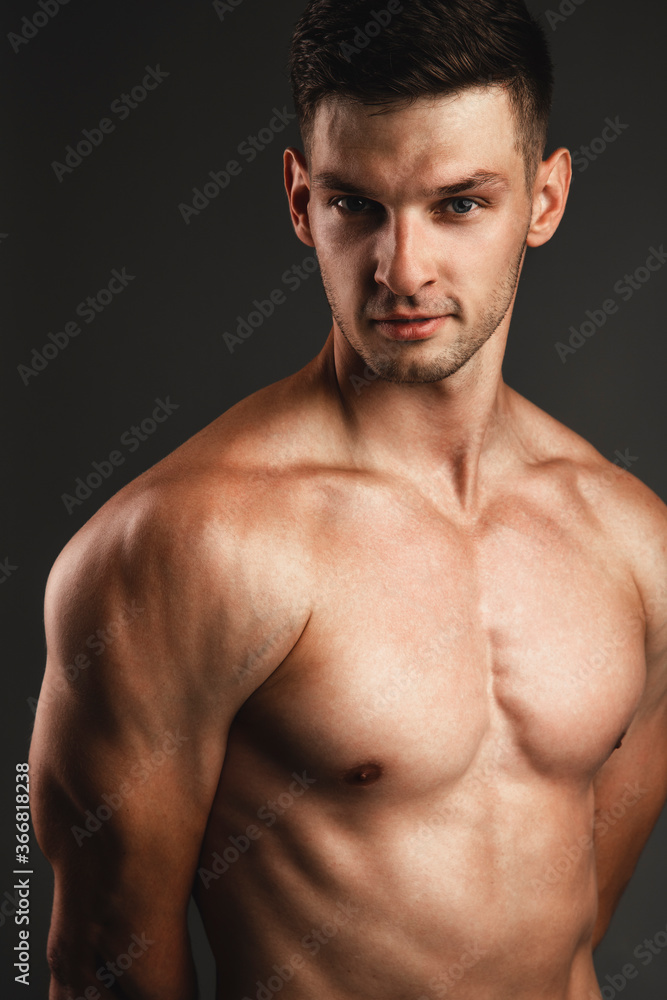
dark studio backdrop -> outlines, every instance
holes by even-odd
[[[323,345],[331,320],[311,251],[292,232],[282,180],[282,151],[299,141],[285,66],[290,35],[304,0],[237,0],[232,4],[108,2],[5,0],[2,10],[3,195],[0,216],[0,272],[3,278],[2,477],[0,608],[3,618],[3,750],[0,762],[0,991],[4,997],[46,998],[48,975],[44,956],[52,888],[51,871],[32,840],[30,858],[31,985],[15,985],[16,926],[14,791],[15,764],[25,762],[44,665],[43,592],[49,568],[66,541],[115,492],[247,394],[303,366]],[[576,150],[573,188],[567,214],[553,242],[528,254],[504,368],[509,384],[591,441],[606,457],[620,460],[667,501],[667,471],[664,458],[665,270],[647,270],[647,259],[667,242],[665,215],[665,7],[651,0],[532,0],[529,7],[542,18],[555,56],[557,87],[550,145]],[[596,960],[605,1000],[664,1000],[667,981],[667,869],[664,848],[667,813],[663,813]],[[284,293],[273,314],[230,351],[223,337],[277,288]],[[214,996],[211,960],[198,923],[192,920],[203,998]],[[239,165],[235,175],[220,174],[232,159]]]

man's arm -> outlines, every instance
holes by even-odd
[[[50,1000],[75,997],[139,1000],[189,1000],[196,996],[196,981],[187,928],[187,908],[203,836],[219,779],[229,727],[239,707],[285,656],[305,623],[290,619],[279,637],[248,671],[244,666],[276,626],[271,610],[243,607],[243,584],[216,525],[203,529],[200,517],[163,511],[128,519],[133,528],[119,530],[121,510],[114,519],[104,515],[81,531],[57,559],[47,585],[45,615],[48,655],[30,755],[35,830],[42,850],[54,868],[56,886],[47,954],[52,972]]]
[[[667,700],[664,695],[660,703],[640,710],[633,720],[620,748],[616,750],[598,773],[595,780],[595,845],[598,886],[598,913],[593,936],[593,948],[597,947],[605,934],[618,903],[632,875],[644,847],[667,799]],[[618,819],[618,806],[626,811]]]
[[[639,486],[642,509],[641,526],[631,546],[636,563],[635,576],[642,597],[646,636],[646,682],[640,705],[620,748],[613,753],[595,777],[595,844],[598,885],[598,914],[593,936],[593,948],[597,947],[605,933],[620,899],[632,875],[644,847],[667,799],[667,507],[645,487]],[[619,819],[614,819],[613,809],[621,805],[626,811]]]

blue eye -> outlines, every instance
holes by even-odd
[[[469,214],[471,210],[476,207],[476,202],[468,198],[457,198],[450,202],[455,213],[460,215]]]

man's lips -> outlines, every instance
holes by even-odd
[[[396,312],[383,317],[379,317],[375,320],[380,322],[389,321],[399,321],[404,322],[437,318],[437,314],[420,314],[400,313]]]
[[[389,316],[373,320],[390,339],[399,340],[415,340],[424,339],[435,333],[439,325],[443,323],[451,314],[436,316],[390,314]]]

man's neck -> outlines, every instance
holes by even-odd
[[[334,325],[319,356],[322,374],[341,415],[351,464],[364,468],[403,475],[429,494],[458,505],[462,512],[474,510],[479,494],[480,482],[502,454],[510,411],[510,392],[502,378],[502,367],[507,331],[500,329],[458,373],[437,382],[416,384],[394,383],[376,377]]]

